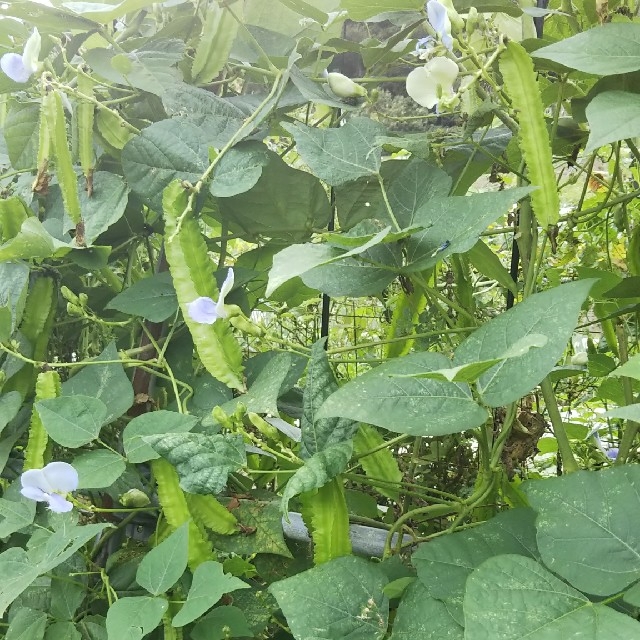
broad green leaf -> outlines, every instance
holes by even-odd
[[[138,597],[126,597],[120,598],[109,607],[106,620],[106,626],[109,639],[128,640],[140,640],[159,625],[168,606],[168,601],[162,598],[156,598],[144,596]]]
[[[1,538],[7,538],[12,534],[32,524],[36,513],[36,502],[28,499],[12,500],[5,498],[0,498],[0,535]]]
[[[604,604],[591,603],[583,594],[564,583],[538,563],[529,558],[511,555],[500,555],[489,559],[473,572],[468,579],[464,603],[465,619],[465,640],[519,640],[523,638],[534,640],[555,640],[559,638],[586,638],[590,640],[605,640],[640,637],[640,623]]]
[[[616,75],[640,70],[640,31],[635,23],[611,23],[597,26],[584,32],[537,50],[532,54],[534,58],[546,59],[589,74],[606,75]]]
[[[47,258],[52,256],[57,249],[70,250],[70,247],[51,236],[40,221],[35,217],[29,217],[22,224],[19,232],[15,237],[0,245],[0,261],[6,261],[20,259],[24,260],[31,259]]]
[[[524,488],[531,504],[538,514],[536,523],[538,544],[542,559],[557,574],[585,593],[606,596],[623,590],[640,576],[640,549],[635,532],[640,525],[636,522],[640,517],[640,501],[637,488],[640,481],[640,469],[634,464],[592,472],[582,471],[541,482],[530,481]]]
[[[108,410],[106,406],[100,399],[88,396],[75,395],[46,399],[35,403],[35,408],[46,431],[53,440],[64,447],[75,448],[85,445],[98,437],[101,427],[107,423]]]
[[[425,586],[416,580],[407,590],[403,596],[395,616],[393,624],[393,632],[389,640],[451,640],[464,640],[464,629],[451,614],[446,603],[430,596]]]
[[[285,282],[295,277],[299,276],[316,267],[333,263],[365,252],[371,248],[380,244],[389,233],[391,228],[387,227],[368,239],[365,239],[363,243],[345,252],[325,244],[313,244],[291,245],[275,255],[273,259],[273,266],[269,273],[269,280],[265,294],[269,296],[280,286]]]
[[[35,168],[38,144],[40,108],[39,104],[27,103],[29,104],[14,104],[8,113],[3,128],[3,132],[6,143],[7,150],[12,166],[15,170],[21,170]]]
[[[444,198],[432,198],[422,203],[416,210],[411,224],[423,226],[425,230],[414,234],[407,239],[407,272],[422,271],[436,264],[451,253],[464,253],[470,250],[477,242],[481,233],[493,222],[508,211],[511,206],[531,191],[530,187],[521,187],[498,192],[477,193],[467,196],[455,196]]]
[[[388,580],[380,567],[360,558],[344,556],[271,585],[269,589],[276,598],[294,637],[298,640],[317,638],[348,638],[352,640],[381,640],[387,631],[389,602],[382,590]]]
[[[267,500],[244,499],[240,498],[238,507],[231,511],[245,531],[252,531],[251,535],[247,535],[241,532],[234,536],[209,534],[215,549],[225,552],[247,556],[255,554],[268,554],[288,558],[293,558],[284,538],[282,522],[282,516],[279,499]]]
[[[303,466],[299,468],[286,484],[282,497],[281,509],[284,514],[288,514],[288,507],[290,499],[297,495],[323,486],[334,478],[345,469],[351,457],[353,450],[353,444],[350,440],[330,445],[308,458]]]
[[[76,554],[56,567],[52,572],[53,577],[50,589],[51,598],[50,603],[50,615],[61,620],[72,620],[87,595],[88,578],[85,574],[87,570],[87,564],[81,554]],[[71,573],[76,573],[72,580],[68,580]]]
[[[284,5],[290,9],[306,17],[310,17],[321,25],[323,25],[328,22],[329,18],[327,13],[302,0],[278,0]]]
[[[640,421],[640,403],[630,404],[631,405],[622,406],[612,409],[603,414],[605,417],[636,421]]]
[[[232,137],[243,124],[246,115],[233,104],[209,91],[188,85],[181,85],[169,89],[161,95],[165,110],[172,118],[172,122],[187,123],[196,126],[204,143],[219,148],[228,143]]]
[[[601,146],[629,138],[634,138],[640,135],[640,94],[623,91],[607,91],[597,94],[585,109],[590,131],[589,139],[584,152],[589,153],[596,150]],[[638,51],[640,57],[640,40],[639,38]]]
[[[129,141],[122,150],[122,164],[125,178],[135,194],[156,211],[162,211],[163,190],[175,179],[185,180],[196,184],[208,166],[208,145],[198,127],[188,122],[179,122],[173,119],[158,121],[145,129],[140,134]]]
[[[247,141],[235,146],[228,151],[215,169],[210,187],[210,194],[216,197],[230,197],[247,191],[255,185],[262,174],[264,168],[268,163],[273,153],[269,151],[265,145],[256,141]]]
[[[0,433],[17,414],[22,404],[22,398],[19,392],[15,391],[11,391],[0,396]]]
[[[39,573],[38,568],[30,562],[26,552],[21,547],[11,547],[0,554],[0,573],[2,576],[2,581],[0,581],[0,615],[3,615],[10,604],[38,577]]]
[[[212,494],[220,493],[225,487],[229,473],[237,470],[246,464],[245,447],[241,435],[218,435],[210,436],[198,433],[172,433],[164,435],[143,436],[143,441],[148,444],[158,453],[176,467],[180,480],[180,486],[189,493]]]
[[[230,637],[235,638],[252,637],[253,633],[247,622],[246,616],[242,610],[235,606],[225,605],[216,608],[199,621],[194,627],[190,634],[191,640],[225,640]]]
[[[160,410],[137,416],[127,424],[122,435],[124,452],[129,462],[134,463],[146,462],[160,457],[151,446],[144,442],[143,436],[172,433],[184,433],[190,431],[197,423],[196,417],[165,410]]]
[[[175,627],[181,627],[192,622],[198,618],[219,601],[224,594],[240,589],[251,588],[248,584],[236,577],[224,573],[222,563],[209,561],[200,565],[196,568],[186,601],[179,612],[174,617],[171,624]]]
[[[142,317],[153,322],[162,322],[175,314],[178,309],[178,303],[170,272],[161,272],[138,281],[113,298],[105,308],[112,309],[128,314]]]
[[[549,373],[560,358],[573,331],[582,305],[592,285],[594,280],[583,280],[565,284],[530,297],[506,312],[484,324],[466,339],[456,350],[453,361],[454,366],[498,358],[517,342],[533,334],[546,336],[548,342],[540,347],[527,350],[522,356],[506,359],[480,377],[477,388],[485,403],[492,407],[501,406],[520,398],[530,391]]]
[[[83,489],[104,488],[109,487],[124,473],[126,466],[124,458],[115,452],[104,449],[91,451],[80,455],[74,458],[72,464],[78,473],[79,479],[79,488]]]
[[[534,523],[535,514],[532,509],[520,508],[504,512],[475,528],[439,538],[427,544],[420,545],[412,556],[412,563],[416,567],[419,579],[427,591],[429,596],[445,603],[452,617],[461,625],[463,624],[462,605],[466,581],[472,571],[487,559],[499,554],[506,553],[517,554],[537,559],[536,534]]]
[[[95,21],[102,24],[110,22],[116,18],[121,17],[128,13],[135,11],[149,5],[149,0],[124,0],[116,4],[109,2],[105,3],[93,2],[83,2],[77,1],[63,2],[61,6],[73,13]]]
[[[302,458],[308,458],[334,444],[350,439],[358,427],[357,423],[343,418],[331,418],[317,419],[316,415],[320,407],[329,395],[338,390],[338,385],[332,368],[329,362],[325,349],[326,339],[322,339],[313,344],[310,361],[307,368],[306,383],[303,398],[303,412],[301,420],[301,445],[300,454]]]
[[[121,363],[114,342],[111,342],[98,357],[94,359],[77,374],[63,383],[62,388],[63,397],[76,395],[91,396],[103,401],[109,411],[104,423],[111,422],[122,415],[132,406],[134,399],[133,389]]]
[[[637,354],[630,357],[626,362],[609,373],[609,377],[629,377],[640,381],[640,354]]]
[[[5,635],[5,640],[42,640],[44,637],[45,629],[47,622],[47,616],[46,612],[34,610],[27,607],[19,609],[11,621]]]
[[[247,192],[219,200],[220,215],[224,221],[228,222],[230,228],[251,239],[264,235],[270,238],[295,242],[309,238],[313,229],[324,228],[327,224],[331,214],[329,201],[322,183],[312,174],[291,168],[281,160],[273,160],[263,168],[262,174],[254,187]]]
[[[27,206],[23,200],[15,195],[0,201],[0,237],[6,240],[14,237],[19,231],[22,224],[29,216],[30,212]]]
[[[178,581],[187,568],[189,540],[189,523],[185,523],[172,533],[164,540],[145,555],[139,565],[136,574],[136,582],[152,594],[156,596],[166,592]]]
[[[6,307],[10,309],[11,315],[10,332],[12,332],[20,322],[21,319],[29,283],[29,266],[23,262],[8,262],[6,263],[0,263],[0,307]]]
[[[384,130],[381,125],[367,118],[357,117],[348,121],[346,125],[338,128],[312,128],[300,123],[284,124],[283,127],[294,137],[298,151],[305,162],[311,169],[314,174],[332,186],[338,186],[367,175],[378,175],[381,163],[381,150],[376,144],[376,136],[384,134]]]
[[[414,11],[418,12],[423,9],[424,3],[420,0],[341,0],[340,4],[341,8],[347,11],[350,19],[357,21],[364,21],[369,18],[383,13],[405,11]]]
[[[55,622],[54,622],[47,627],[44,640],[58,640],[62,638],[66,640],[83,640],[83,638],[73,622],[69,620],[60,620]]]
[[[409,374],[446,368],[450,361],[442,354],[421,352],[390,360],[344,385],[324,402],[315,418],[322,418],[338,416],[376,425],[397,433],[425,436],[443,435],[462,432],[480,425],[487,419],[487,411],[475,403],[467,385],[436,380],[390,377],[395,374]]]
[[[479,272],[493,280],[516,295],[518,290],[517,284],[513,280],[510,273],[503,265],[499,257],[481,240],[479,240],[466,254],[473,265]]]

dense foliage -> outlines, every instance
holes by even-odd
[[[243,638],[453,640],[640,638],[640,506],[638,487],[640,252],[640,150],[640,24],[633,4],[562,0],[542,9],[501,1],[375,0],[174,0],[153,6],[142,0],[101,3],[53,0],[52,6],[19,0],[0,7],[0,126],[0,489],[0,636],[10,640],[105,640]]]

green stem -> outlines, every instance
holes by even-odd
[[[547,376],[542,382],[540,386],[544,400],[552,425],[554,434],[558,444],[558,449],[562,459],[565,471],[568,473],[578,471],[580,468],[573,454],[567,433],[564,427],[553,388],[551,382]]]

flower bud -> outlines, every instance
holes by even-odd
[[[136,488],[132,488],[120,496],[119,501],[123,506],[135,508],[144,507],[150,504],[150,500],[146,493]]]
[[[343,74],[335,72],[330,72],[327,76],[329,86],[333,93],[340,98],[366,97],[367,93],[366,89],[365,89]]]
[[[583,366],[588,364],[588,354],[585,352],[581,352],[574,354],[571,358],[570,362],[572,365]]]

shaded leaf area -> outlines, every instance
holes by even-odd
[[[595,96],[586,108],[586,116],[589,123],[590,133],[585,152],[591,152],[606,144],[623,140],[640,135],[640,95],[624,91],[605,91]],[[640,41],[638,49],[640,55]]]
[[[255,554],[272,554],[289,558],[293,557],[284,540],[282,522],[279,499],[232,499],[226,506],[237,519],[241,526],[240,532],[235,536],[209,535],[216,549],[241,555],[249,556]]]
[[[539,483],[530,481],[526,486],[526,494],[538,515],[536,522],[538,544],[542,558],[546,565],[576,588],[587,593],[605,596],[622,591],[637,579],[640,572],[640,545],[637,534],[638,529],[640,468],[631,465],[592,472],[583,471]]]
[[[186,492],[200,494],[219,494],[226,486],[228,474],[241,468],[246,465],[245,446],[241,435],[218,435],[210,436],[198,433],[169,433],[164,435],[155,435],[143,436],[142,440],[174,466],[180,479],[180,485]]]
[[[120,598],[109,607],[106,620],[106,628],[109,638],[120,638],[124,640],[140,640],[159,625],[169,605],[168,601],[163,598],[156,598],[145,596]]]
[[[230,149],[224,156],[216,168],[210,186],[210,194],[217,197],[230,197],[248,191],[257,183],[262,174],[263,169],[275,155],[273,152],[269,151],[265,145],[256,141],[247,141],[239,144]]]
[[[548,374],[560,358],[572,333],[582,305],[594,281],[583,280],[562,285],[530,297],[518,305],[483,325],[467,338],[456,350],[453,361],[455,366],[499,358],[514,344],[535,333],[547,337],[545,345],[527,350],[522,356],[506,359],[479,377],[477,388],[484,402],[491,407],[497,407],[514,401],[526,394]]]
[[[178,309],[178,303],[170,272],[162,272],[138,281],[117,295],[107,304],[106,308],[141,317],[154,322],[162,322],[175,314]]]
[[[412,556],[412,562],[418,573],[418,577],[429,597],[444,603],[448,613],[459,626],[464,624],[462,608],[466,582],[471,572],[489,558],[502,553],[518,554],[535,559],[539,558],[536,543],[536,533],[534,525],[535,514],[532,509],[520,508],[510,511],[504,512],[475,528],[439,538],[419,546]]]
[[[353,451],[353,444],[350,440],[331,445],[316,453],[306,460],[304,465],[297,470],[287,483],[282,496],[281,508],[284,514],[288,514],[288,507],[290,499],[297,495],[323,486],[343,471],[350,459]]]
[[[500,555],[489,559],[477,568],[468,579],[464,603],[465,621],[465,640],[516,640],[524,637],[540,639],[565,638],[587,638],[591,640],[609,640],[613,638],[634,638],[640,636],[640,623],[626,615],[614,610],[606,605],[592,603],[583,594],[564,583],[533,559],[515,555]]]
[[[307,638],[321,639],[346,638],[353,640],[374,640],[383,638],[387,630],[389,602],[382,590],[388,580],[380,567],[362,559],[347,555],[271,585],[269,589],[278,602],[296,639],[301,640]]]
[[[329,362],[325,349],[326,339],[322,339],[314,343],[306,375],[306,383],[303,398],[303,413],[301,423],[301,441],[300,454],[302,458],[308,458],[334,444],[348,440],[353,436],[358,427],[358,423],[352,420],[341,418],[331,418],[317,419],[316,415],[320,407],[329,395],[337,391],[338,387],[333,370]]]
[[[442,435],[461,432],[482,424],[487,418],[487,411],[474,402],[468,384],[454,383],[439,380],[391,377],[395,374],[414,374],[446,368],[451,362],[442,354],[422,352],[391,360],[347,383],[326,399],[317,415],[317,419],[338,416],[379,426],[394,432],[415,435]]]

